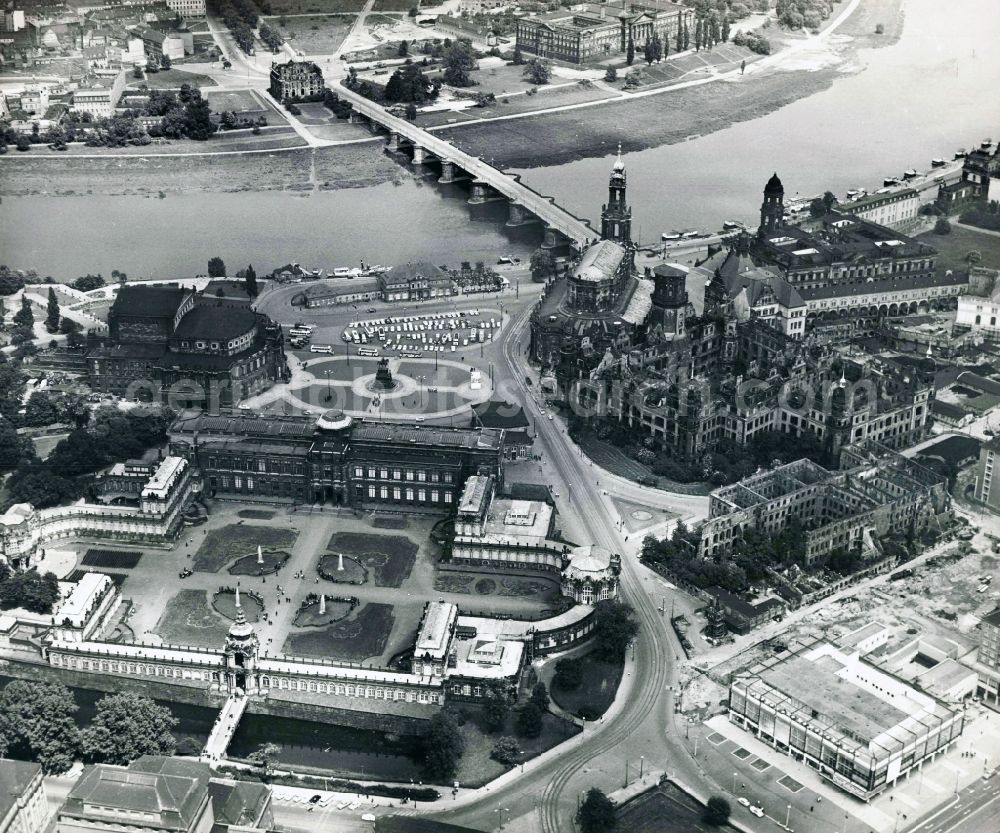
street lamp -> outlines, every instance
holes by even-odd
[[[328,383],[327,390],[326,401],[329,402],[332,400],[332,395],[331,370],[328,369],[324,371]]]
[[[499,813],[500,824],[499,825],[499,830],[504,830],[504,820],[503,816],[504,812],[510,813],[509,808],[503,808],[502,806],[497,808],[494,812]],[[509,821],[509,815],[508,818]]]
[[[643,777],[644,769],[644,756],[640,756],[640,775],[639,773],[640,781]]]
[[[786,830],[789,827],[791,806],[789,803],[786,810],[786,819],[785,826]]]

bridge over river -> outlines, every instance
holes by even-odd
[[[388,113],[382,106],[341,85],[336,94],[353,105],[352,119],[366,120],[374,133],[383,128],[389,134],[387,149],[398,152],[404,143],[412,146],[414,164],[419,165],[435,159],[441,163],[442,172],[439,182],[451,183],[464,173],[471,178],[472,188],[470,203],[481,203],[499,199],[508,199],[510,215],[508,225],[516,226],[539,221],[545,225],[543,248],[553,248],[567,244],[580,251],[590,242],[599,238],[599,233],[589,225],[589,221],[578,217],[556,204],[553,198],[542,195],[520,182],[519,176],[509,174],[458,148],[447,140],[437,137],[406,119]]]

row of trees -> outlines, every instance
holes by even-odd
[[[62,684],[14,680],[0,691],[0,757],[8,756],[38,762],[47,774],[66,772],[81,757],[86,761],[125,765],[144,755],[173,755],[176,745],[173,733],[178,723],[168,709],[147,698],[127,693],[110,694],[97,701],[94,716],[87,728],[79,729],[76,720],[78,709],[72,692]]]
[[[993,200],[986,203],[979,203],[969,207],[961,213],[959,220],[963,223],[994,231],[1000,231],[1000,201]]]
[[[276,52],[280,49],[284,42],[280,34],[265,22],[261,22],[259,28],[258,32],[261,40],[270,48],[272,52]]]

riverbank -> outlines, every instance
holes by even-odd
[[[863,69],[854,59],[859,50],[894,44],[902,30],[901,0],[864,0],[818,50],[802,50],[795,59],[762,72],[660,94],[572,110],[442,129],[441,135],[453,137],[463,148],[506,167],[523,168],[551,166],[586,157],[606,157],[620,141],[627,152],[677,143],[719,131],[735,123],[754,119],[829,87],[838,76]],[[157,158],[153,155],[78,159],[70,157],[0,158],[0,196],[51,195],[125,195],[168,196],[172,193],[330,190],[365,187],[408,179],[408,171],[382,152],[379,141],[367,143],[238,155]],[[774,40],[801,41],[801,35],[775,32]],[[877,22],[886,27],[883,35],[874,35]]]
[[[388,182],[401,181],[408,176],[406,170],[384,154],[379,143],[364,144],[255,154],[251,156],[189,156],[158,159],[150,156],[94,158],[75,160],[71,158],[24,158],[5,164],[0,161],[0,196],[69,195],[142,196],[167,197],[171,194],[199,192],[286,191],[334,190],[344,188],[364,188]]]
[[[563,164],[583,158],[608,156],[620,142],[626,152],[679,143],[722,130],[734,124],[755,119],[830,87],[839,76],[864,71],[859,59],[863,50],[888,46],[899,40],[903,25],[903,0],[862,0],[856,9],[818,49],[805,49],[759,73],[645,97],[517,119],[456,126],[438,131],[472,154],[494,159],[502,167],[531,168]],[[885,33],[876,36],[874,27],[881,22]],[[792,43],[794,35],[781,35]]]

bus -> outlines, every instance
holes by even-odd
[[[312,332],[312,328],[300,326],[293,326],[288,331],[289,335],[300,338],[311,338]]]
[[[368,357],[377,357],[379,354],[379,350],[375,348],[362,348],[357,351],[359,356]]]

